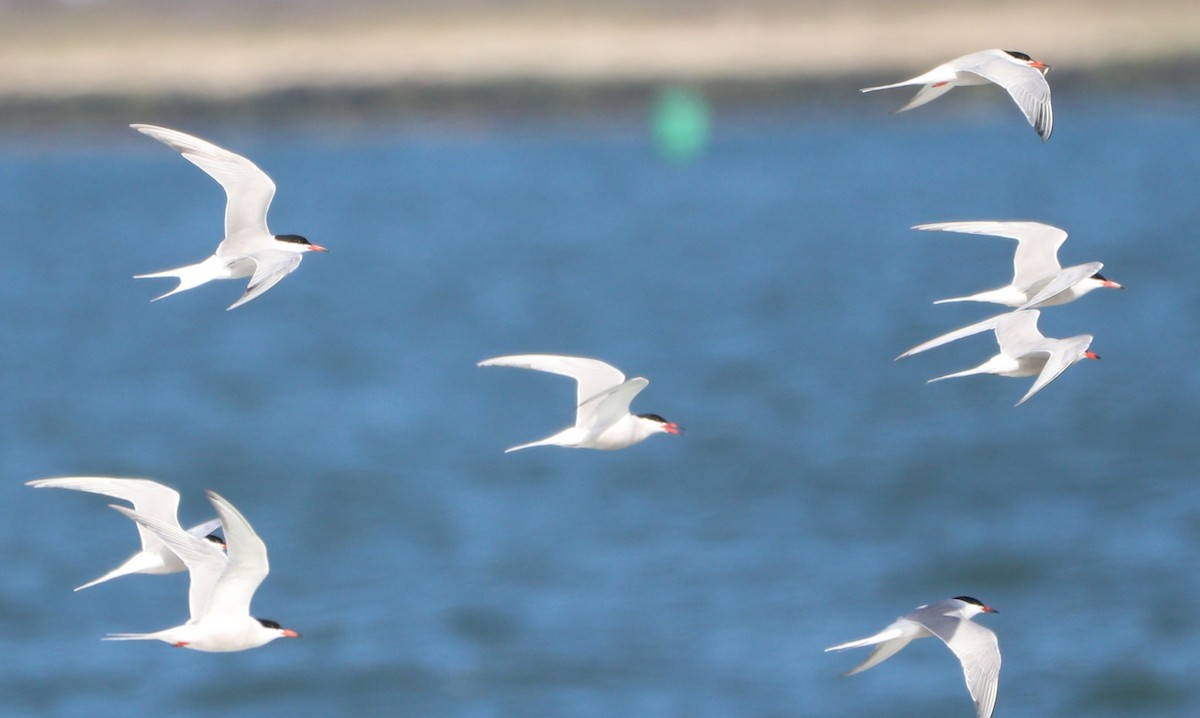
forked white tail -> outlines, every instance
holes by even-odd
[[[192,289],[213,280],[229,276],[229,271],[223,260],[214,256],[199,263],[153,273],[135,275],[134,278],[175,278],[179,280],[178,286],[172,290],[155,298],[151,301],[157,301],[177,293]]]

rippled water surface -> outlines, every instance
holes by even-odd
[[[171,284],[130,276],[200,260],[218,241],[223,197],[218,186],[170,150],[123,127],[0,137],[0,377],[1,647],[0,705],[5,715],[340,716],[968,716],[974,714],[953,656],[925,640],[870,673],[838,679],[866,654],[823,654],[823,647],[870,634],[918,604],[966,593],[1001,609],[980,620],[998,633],[1004,656],[997,716],[1195,716],[1200,709],[1196,555],[1200,547],[1198,266],[1199,102],[1070,97],[1056,100],[1056,136],[1043,146],[1001,95],[890,115],[892,97],[826,112],[805,108],[756,113],[717,107],[709,151],[688,164],[662,161],[639,119],[275,128],[251,124],[182,127],[252,157],[279,185],[270,225],[330,247],[260,299],[229,313],[240,283],[219,282],[151,304]],[[157,630],[186,620],[186,577],[133,576],[72,593],[131,552],[135,531],[98,496],[27,489],[24,480],[72,473],[152,477],[181,489],[185,523],[212,515],[201,490],[217,489],[242,510],[270,547],[272,573],[254,598],[254,610],[305,635],[242,654],[206,655],[155,643],[101,643],[106,632]],[[932,300],[1001,285],[1011,276],[1010,240],[909,231],[913,224],[962,219],[1035,219],[1067,228],[1064,263],[1103,260],[1105,274],[1129,287],[1042,312],[1046,335],[1093,334],[1101,362],[1083,362],[1016,410],[1030,380],[976,377],[927,385],[925,379],[979,363],[996,349],[987,334],[896,363],[904,348],[994,311],[984,304],[932,305]],[[548,435],[571,421],[573,386],[562,377],[474,364],[487,356],[530,351],[598,356],[652,382],[634,403],[688,428],[615,454],[545,448],[505,455],[502,448]]]

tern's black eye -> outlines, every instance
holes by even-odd
[[[1032,58],[1028,55],[1024,53],[1016,51],[1005,50],[1006,53],[1015,58],[1028,62],[1032,61]]]
[[[305,245],[310,245],[311,243],[303,236],[291,234],[287,234],[283,235],[276,235],[275,239],[279,241],[288,242]]]
[[[271,629],[282,629],[282,625],[277,622],[272,620],[259,618],[258,621],[263,627]]]

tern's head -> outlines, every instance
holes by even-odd
[[[1078,297],[1082,296],[1096,289],[1103,288],[1109,288],[1124,289],[1122,285],[1106,278],[1102,275],[1097,273],[1081,280],[1072,287],[1072,292]]]
[[[998,611],[986,605],[977,599],[969,596],[958,596],[954,598],[968,605],[964,607],[963,613],[968,617],[982,613],[998,613]]]
[[[257,621],[266,629],[276,632],[278,637],[298,638],[302,636],[297,632],[291,629],[283,628],[278,622],[268,619],[256,618]]]
[[[637,416],[645,422],[652,426],[654,431],[659,432],[663,432],[678,435],[683,433],[683,429],[678,425],[665,419],[657,414],[638,414]]]
[[[1015,60],[1032,68],[1042,71],[1044,75],[1048,71],[1052,68],[1040,61],[1032,59],[1029,55],[1017,51],[1005,50],[1004,52]]]
[[[297,252],[307,252],[311,251],[324,252],[329,252],[326,248],[312,243],[303,236],[290,234],[276,235],[273,239],[283,244],[279,248]]]
[[[204,537],[204,539],[215,544],[221,549],[227,551],[227,546],[223,538],[215,533],[210,533]]]

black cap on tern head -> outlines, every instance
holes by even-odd
[[[660,415],[647,413],[648,414],[636,414],[637,417],[660,425],[662,430],[667,433],[678,435],[682,433],[684,429],[673,422],[667,420]]]
[[[650,413],[643,414],[637,414],[638,417],[665,424],[669,422],[664,418],[659,415]]]
[[[284,637],[297,638],[302,636],[294,630],[282,627],[278,622],[269,619],[255,618],[264,628],[279,631]]]
[[[998,613],[997,609],[994,609],[975,598],[967,596],[957,596],[955,599],[966,603],[978,606],[983,613]]]
[[[1013,57],[1027,62],[1031,62],[1032,58],[1028,55],[1024,53],[1016,51],[1006,50],[1004,52]]]
[[[275,235],[274,239],[278,241],[297,245],[301,248],[297,251],[305,252],[304,251],[330,252],[327,248],[312,243],[306,238],[302,236],[293,234],[285,234],[283,235]]]

